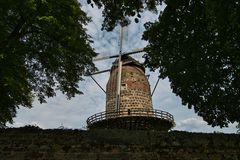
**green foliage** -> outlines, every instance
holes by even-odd
[[[38,126],[36,125],[26,125],[22,127],[19,127],[19,130],[26,131],[38,131],[42,129]]]
[[[143,39],[148,40],[149,44],[146,48],[148,53],[146,56],[146,65],[152,69],[160,68],[161,78],[169,78],[173,92],[182,98],[182,103],[190,108],[194,108],[195,112],[211,125],[223,127],[229,124],[227,123],[240,122],[240,32],[240,0],[234,0],[229,1],[219,0],[186,0],[182,1],[168,0],[166,2],[167,6],[164,11],[159,17],[159,21],[154,23],[146,23],[146,31],[143,36]]]
[[[85,31],[84,26],[89,20],[84,12],[80,8],[80,4],[75,0],[26,0],[22,1],[8,0],[0,1],[0,63],[0,125],[4,125],[7,121],[11,122],[16,113],[16,109],[20,106],[31,107],[33,100],[36,96],[41,103],[46,102],[45,98],[54,96],[56,90],[59,90],[70,98],[82,93],[77,84],[81,79],[86,70],[94,70],[95,68],[92,62],[92,58],[95,54],[89,44],[90,42],[89,37]]]
[[[102,14],[104,18],[104,21],[102,25],[102,29],[109,31],[113,30],[119,23],[123,26],[130,24],[130,19],[129,21],[128,17],[135,17],[135,22],[138,23],[138,18],[141,18],[141,13],[145,10],[149,10],[153,12],[157,12],[157,8],[156,7],[157,5],[162,4],[163,0],[114,0],[116,1],[112,0],[111,1],[107,0],[88,0],[87,2],[93,6],[95,6],[92,4],[94,4],[100,8],[104,6]]]

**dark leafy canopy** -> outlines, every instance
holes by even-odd
[[[80,94],[77,83],[81,80],[86,69],[91,70],[95,69],[91,59],[95,54],[89,44],[89,37],[86,33],[83,25],[89,21],[85,13],[81,11],[79,3],[75,0],[26,0],[22,1],[10,0],[1,0],[0,5],[0,79],[0,125],[4,125],[8,121],[12,122],[12,118],[16,113],[16,108],[19,106],[31,107],[34,97],[38,97],[40,103],[45,102],[45,97],[51,97],[55,95],[55,89],[61,90],[69,99],[76,94]]]
[[[149,10],[154,12],[158,12],[156,6],[160,4],[162,4],[163,0],[87,0],[89,4],[93,5],[94,4],[98,6],[100,9],[103,5],[105,7],[104,8],[102,13],[104,18],[103,26],[102,24],[102,29],[109,31],[113,30],[119,23],[123,26],[127,26],[130,22],[128,18],[129,17],[135,17],[135,22],[137,23],[138,22],[138,18],[141,18],[141,13],[145,10]]]
[[[148,53],[146,56],[146,65],[153,69],[160,68],[161,77],[164,78],[168,77],[170,81],[174,93],[182,98],[182,102],[190,108],[194,107],[195,112],[206,121],[213,126],[226,126],[231,122],[240,122],[240,0],[234,0],[227,1],[223,0],[185,0],[181,1],[171,0],[166,1],[167,6],[162,14],[159,18],[159,22],[146,24],[146,31],[142,37],[150,42],[146,49]]]

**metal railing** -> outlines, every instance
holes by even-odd
[[[135,109],[127,110],[121,110],[118,112],[102,112],[95,114],[91,116],[87,119],[87,125],[89,126],[97,122],[110,119],[122,117],[152,117],[161,119],[169,121],[174,123],[174,120],[173,115],[167,112],[159,110],[155,110],[145,109],[133,108]]]

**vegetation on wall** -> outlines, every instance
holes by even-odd
[[[236,126],[237,130],[237,133],[240,134],[240,123]]]

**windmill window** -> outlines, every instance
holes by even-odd
[[[131,114],[131,110],[129,108],[128,110],[128,115],[130,115]]]
[[[127,84],[126,83],[122,83],[121,86],[121,90],[127,90]]]

